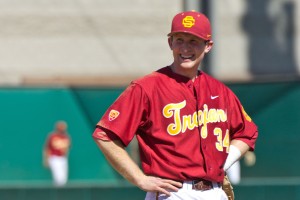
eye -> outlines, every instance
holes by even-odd
[[[183,39],[182,38],[178,38],[177,37],[176,42],[179,44],[183,43]]]
[[[190,43],[194,45],[198,45],[199,43],[199,41],[194,39],[193,39],[189,41],[191,42]]]

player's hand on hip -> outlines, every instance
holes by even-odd
[[[150,176],[146,176],[139,182],[138,186],[143,190],[149,192],[158,192],[170,196],[172,191],[177,192],[178,190],[178,189],[182,187],[182,183],[173,180]]]

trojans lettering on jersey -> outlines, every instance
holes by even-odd
[[[180,133],[180,132],[184,133],[187,129],[191,130],[195,128],[196,127],[203,125],[201,132],[202,137],[205,138],[207,137],[207,123],[226,122],[227,120],[227,115],[225,111],[221,109],[217,109],[213,108],[208,109],[208,106],[204,103],[203,110],[199,110],[189,115],[185,115],[181,116],[180,111],[180,110],[186,106],[186,102],[185,100],[179,103],[173,103],[166,105],[163,109],[163,116],[167,118],[169,118],[173,117],[174,119],[174,123],[169,124],[167,130],[167,132],[171,135],[176,135]]]
[[[202,126],[201,129],[201,136],[204,140],[208,134],[208,130],[207,125],[208,123],[227,122],[227,114],[223,109],[209,108],[207,104],[204,104],[202,110],[200,109],[189,115],[181,115],[181,111],[186,105],[186,100],[179,103],[171,103],[166,105],[163,109],[163,116],[166,118],[173,118],[174,122],[167,125],[167,132],[173,136],[181,133],[185,133],[186,129],[192,130],[195,128]],[[223,151],[223,147],[226,147],[226,153],[229,149],[229,132],[227,128],[224,140],[222,136],[222,132],[221,128],[215,127],[213,132],[217,139],[216,147],[218,151]]]

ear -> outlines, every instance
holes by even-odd
[[[172,41],[173,37],[171,36],[172,37],[168,37],[168,43],[171,50],[172,50]]]
[[[207,53],[211,50],[213,45],[213,41],[211,40],[207,42],[206,45],[205,49],[205,53]]]

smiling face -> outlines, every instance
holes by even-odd
[[[169,39],[169,45],[171,49],[173,52],[174,61],[171,67],[174,72],[190,78],[194,78],[197,74],[198,68],[203,59],[205,54],[209,52],[212,46],[213,42],[211,41],[206,41],[200,38],[190,34],[186,33],[177,33],[172,35]]]

